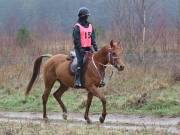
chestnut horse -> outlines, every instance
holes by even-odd
[[[102,115],[99,119],[101,123],[103,123],[105,119],[107,113],[106,112],[106,100],[104,95],[98,91],[98,87],[100,83],[100,81],[104,78],[106,65],[109,64],[113,65],[118,71],[120,71],[124,70],[124,65],[121,58],[123,51],[123,49],[120,43],[115,42],[111,41],[110,44],[105,46],[95,53],[90,56],[85,65],[84,78],[84,89],[86,89],[88,93],[87,96],[87,100],[85,113],[84,117],[87,122],[87,123],[91,123],[91,121],[88,115],[93,96],[97,97],[101,100],[103,108]],[[74,87],[74,77],[69,70],[69,66],[70,62],[71,61],[67,60],[67,55],[60,54],[52,56],[50,55],[42,55],[38,57],[35,61],[33,70],[33,74],[27,88],[25,95],[27,96],[29,93],[31,89],[33,84],[37,77],[40,71],[40,67],[42,62],[43,57],[50,57],[46,63],[43,69],[43,75],[45,87],[44,93],[42,97],[43,105],[43,118],[47,119],[46,108],[48,97],[55,82],[56,81],[60,82],[60,87],[55,92],[53,95],[59,104],[62,109],[63,113],[63,118],[67,120],[67,110],[64,104],[61,99],[62,96],[64,92],[68,90],[68,88],[73,87]]]

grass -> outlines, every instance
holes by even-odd
[[[3,135],[15,135],[13,134],[22,135],[45,135],[52,135],[56,134],[61,135],[164,135],[171,134],[166,132],[161,131],[157,131],[152,129],[149,130],[145,129],[133,131],[118,129],[108,129],[101,127],[98,125],[75,125],[71,126],[67,123],[54,124],[46,123],[37,124],[29,122],[25,123],[5,122],[1,122],[0,125],[0,134]]]
[[[147,115],[171,116],[180,116],[180,102],[179,97],[180,93],[179,88],[180,90],[180,86],[176,85],[172,86],[164,89],[151,91],[151,93],[145,98],[143,103],[138,103],[137,101],[142,98],[136,94],[122,95],[107,95],[107,109],[108,113],[134,114]],[[3,111],[34,111],[41,112],[42,110],[42,102],[41,97],[42,95],[42,91],[38,88],[34,89],[27,99],[26,103],[25,101],[24,103],[24,96],[22,91],[12,92],[14,93],[9,94],[5,88],[0,88],[0,110]],[[68,111],[71,112],[84,112],[85,108],[86,94],[86,92],[82,90],[76,90],[72,89],[67,92],[64,95],[62,99],[67,107]],[[61,111],[59,105],[52,95],[50,95],[47,106],[48,112],[56,112]],[[101,102],[95,97],[94,96],[93,101],[91,107],[91,113],[97,113],[101,112],[102,108]]]

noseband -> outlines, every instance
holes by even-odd
[[[108,63],[109,63],[114,66],[116,66],[115,60],[121,58],[119,57],[113,56],[111,49],[110,48],[107,56],[108,57],[107,60],[108,58]]]

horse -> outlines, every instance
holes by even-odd
[[[88,124],[92,122],[90,118],[89,117],[89,108],[90,108],[93,97],[94,96],[98,97],[102,103],[102,107],[103,107],[102,113],[99,119],[100,122],[103,123],[107,114],[106,109],[106,99],[105,97],[98,89],[100,83],[104,77],[105,73],[106,65],[109,64],[113,66],[119,71],[123,71],[125,67],[125,66],[122,60],[123,48],[120,42],[114,42],[112,39],[109,44],[101,48],[98,52],[92,53],[86,61],[85,66],[84,64],[85,69],[83,75],[84,79],[84,86],[83,86],[87,91],[87,98],[86,107],[84,115],[84,118]],[[60,87],[53,93],[54,98],[56,99],[62,109],[63,113],[62,115],[65,120],[67,119],[67,110],[61,98],[64,92],[66,92],[70,87],[73,88],[74,86],[74,75],[72,75],[69,69],[69,66],[71,62],[70,60],[67,60],[67,55],[61,54],[53,55],[53,56],[49,54],[45,54],[40,56],[35,60],[33,69],[33,73],[31,78],[28,84],[25,94],[27,96],[32,88],[33,84],[35,81],[40,72],[40,68],[41,66],[42,60],[45,56],[49,58],[45,64],[44,63],[43,73],[43,77],[45,88],[44,92],[42,96],[43,106],[43,118],[47,120],[48,119],[46,111],[46,106],[48,99],[48,97],[55,82],[57,81],[60,83]]]

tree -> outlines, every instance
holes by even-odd
[[[178,8],[177,21],[177,37],[176,35],[177,43],[177,50],[180,51],[180,0],[178,3]]]
[[[26,28],[28,27],[22,26],[18,31],[16,36],[17,44],[21,47],[23,47],[27,45],[30,41],[30,33],[28,29]]]

